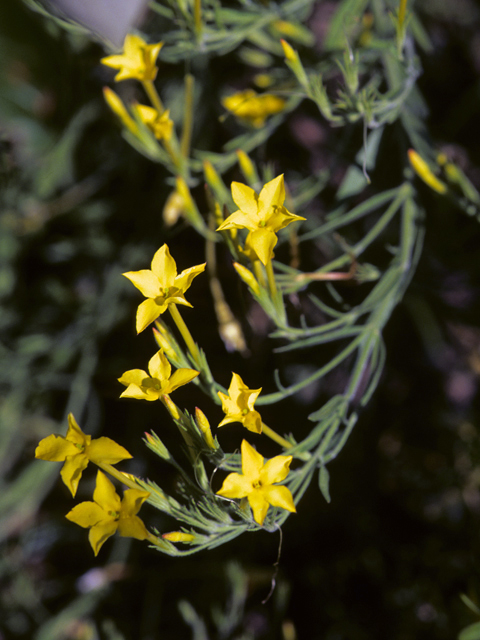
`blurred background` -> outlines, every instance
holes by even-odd
[[[330,466],[332,502],[327,505],[316,485],[310,487],[297,514],[286,521],[275,592],[265,604],[278,555],[279,534],[246,535],[223,547],[185,559],[170,559],[130,539],[112,538],[95,559],[84,531],[63,517],[73,504],[56,465],[33,460],[39,439],[64,430],[70,410],[87,433],[112,437],[135,456],[124,468],[172,487],[176,480],[140,442],[144,431],[154,428],[170,446],[171,426],[159,407],[117,399],[122,389],[116,380],[126,369],[143,368],[156,347],[150,335],[134,336],[134,313],[139,300],[120,273],[146,267],[156,249],[167,241],[181,269],[204,260],[203,242],[183,224],[167,229],[161,215],[171,188],[165,170],[142,157],[125,143],[103,100],[101,88],[112,80],[112,73],[97,62],[106,53],[101,37],[120,44],[130,24],[143,19],[154,42],[162,36],[141,2],[126,2],[119,22],[100,14],[112,2],[78,3],[85,13],[73,15],[98,34],[51,20],[32,1],[4,0],[0,5],[0,358],[0,639],[71,640],[269,639],[370,640],[450,639],[479,618],[460,600],[461,593],[480,603],[480,396],[480,225],[420,186],[427,228],[425,249],[414,280],[386,329],[387,363],[381,384],[341,455]],[[432,45],[419,53],[424,71],[419,82],[429,113],[427,121],[434,144],[454,159],[478,189],[480,173],[480,11],[474,0],[448,1],[418,0],[415,5]],[[267,336],[270,326],[250,306],[245,331],[251,355],[228,354],[219,336],[206,281],[192,287],[189,326],[209,356],[214,375],[227,386],[232,369],[249,378],[251,387],[272,385],[271,372],[276,365]],[[286,169],[297,162],[304,171],[321,169],[336,158],[339,183],[350,161],[348,148],[338,160],[333,130],[306,104],[291,115],[262,152],[264,160]],[[319,2],[308,22],[318,55],[337,2]],[[306,416],[313,397],[303,397],[271,410],[293,427]],[[205,121],[200,107],[196,135],[203,148],[220,149],[217,123]],[[225,87],[233,67],[240,64],[232,52],[213,66],[212,86]],[[175,402],[191,410],[203,400],[198,388],[178,389]],[[377,179],[389,186],[400,161],[386,156]],[[175,103],[174,71],[164,67],[164,92]],[[151,509],[147,521],[162,530],[172,530],[173,524]],[[334,189],[323,192],[317,208],[327,212],[334,202]],[[231,273],[232,305],[240,317],[245,314]],[[92,484],[85,480],[77,497],[89,500]]]

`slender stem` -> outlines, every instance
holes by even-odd
[[[104,471],[120,482],[129,487],[137,490],[141,490],[141,487],[134,481],[130,479],[128,475],[118,470],[110,464],[97,462],[97,466]]]
[[[181,153],[186,159],[189,155],[193,124],[194,89],[194,77],[190,74],[186,74],[185,77],[185,98],[184,96],[185,107],[181,145]]]
[[[175,304],[169,304],[169,310],[170,314],[182,336],[189,351],[196,365],[200,367],[201,361],[199,349],[194,341],[192,336],[189,330],[179,312]]]
[[[142,83],[147,94],[154,108],[158,111],[159,115],[161,115],[164,113],[165,109],[158,93],[154,85],[153,81],[149,80],[142,81]]]
[[[251,262],[255,273],[255,275],[259,283],[264,287],[266,287],[266,283],[264,273],[261,264],[259,260],[255,260]]]
[[[194,0],[194,18],[195,32],[198,40],[200,38],[203,26],[202,23],[201,0]]]
[[[284,438],[279,435],[273,430],[262,422],[262,433],[286,449],[292,449],[292,443],[289,442]]]
[[[275,278],[273,270],[272,260],[268,260],[266,267],[268,282],[271,296],[274,301],[277,295],[277,290]]]
[[[400,27],[403,26],[405,19],[406,12],[407,0],[400,0],[400,3],[398,15],[398,20]]]

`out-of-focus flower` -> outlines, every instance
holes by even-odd
[[[280,112],[284,109],[286,102],[283,98],[268,93],[262,94],[258,94],[253,90],[249,89],[223,98],[222,105],[233,114],[240,119],[257,128],[262,127],[269,116],[274,115]]]
[[[141,81],[153,81],[157,74],[156,60],[163,45],[162,42],[150,45],[145,42],[141,37],[133,34],[128,34],[125,38],[124,42],[123,53],[102,58],[101,62],[105,65],[119,70],[115,77],[115,81],[120,81],[128,79],[137,79]]]
[[[137,104],[132,107],[137,113],[142,122],[145,124],[158,140],[164,139],[168,141],[171,138],[173,126],[173,122],[169,116],[169,110],[165,110],[161,115],[155,108],[145,105]]]

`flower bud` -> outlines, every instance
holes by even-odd
[[[447,190],[447,186],[435,176],[426,161],[413,149],[409,149],[408,154],[409,160],[412,167],[418,176],[433,190],[440,194],[444,194]]]
[[[201,431],[204,436],[205,442],[210,448],[214,450],[217,448],[214,441],[211,431],[210,425],[208,420],[203,412],[197,407],[195,409],[195,416],[197,425]]]

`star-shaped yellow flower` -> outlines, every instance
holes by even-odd
[[[91,436],[85,434],[78,425],[72,413],[68,417],[69,426],[66,436],[51,435],[41,441],[37,447],[35,453],[36,458],[49,461],[65,461],[61,471],[61,476],[65,484],[70,490],[74,497],[83,471],[87,466],[89,461],[96,463],[115,464],[122,460],[132,458],[131,454],[123,447],[106,437],[102,437],[92,440]]]
[[[118,530],[119,534],[124,537],[131,537],[141,540],[148,539],[150,535],[141,519],[136,515],[144,502],[150,494],[144,491],[133,489],[125,490],[122,501],[116,492],[113,484],[102,472],[98,470],[95,490],[93,496],[93,502],[84,502],[77,505],[66,515],[67,519],[85,528],[90,528],[89,541],[96,556],[106,540]]]
[[[133,107],[141,120],[154,135],[159,140],[164,139],[168,141],[171,138],[173,126],[173,122],[169,116],[169,110],[166,110],[160,115],[158,111],[152,107],[146,105],[138,104]]]
[[[153,401],[159,399],[161,396],[169,394],[179,387],[185,385],[199,375],[199,372],[192,369],[184,368],[177,369],[171,376],[171,365],[161,349],[150,360],[148,366],[149,374],[142,370],[136,369],[127,371],[118,380],[128,388],[119,396]]]
[[[221,400],[223,410],[226,415],[224,419],[220,422],[219,427],[232,422],[240,422],[249,430],[256,433],[262,433],[262,420],[258,411],[254,410],[254,404],[262,389],[249,389],[238,374],[232,372],[232,379],[228,390],[229,394],[228,396],[221,392],[217,394]]]
[[[289,212],[283,205],[285,198],[284,178],[282,174],[266,184],[258,194],[251,188],[241,183],[233,182],[231,186],[232,198],[239,209],[233,213],[218,227],[217,231],[229,229],[239,229],[244,228],[250,230],[246,242],[246,250],[253,250],[260,261],[265,265],[272,257],[274,247],[278,239],[276,233],[292,222],[306,219]]]
[[[140,36],[129,34],[125,37],[124,44],[123,53],[118,55],[113,55],[102,58],[101,61],[104,65],[120,70],[115,77],[115,81],[120,81],[128,79],[137,79],[141,81],[153,81],[157,74],[156,60],[164,42],[148,45]]]
[[[258,95],[255,91],[249,89],[223,98],[222,103],[225,108],[237,117],[256,128],[261,128],[264,124],[267,117],[279,113],[284,109],[286,102],[283,98],[267,93]]]
[[[264,458],[244,439],[241,444],[242,464],[242,474],[234,473],[229,474],[217,494],[227,498],[247,498],[252,510],[255,521],[262,526],[270,505],[282,508],[291,512],[296,512],[291,491],[286,486],[277,486],[273,483],[282,482],[288,475],[292,456],[277,456],[269,460],[264,465]]]
[[[184,295],[195,277],[200,273],[204,271],[206,263],[189,268],[178,275],[175,261],[170,254],[168,246],[164,244],[154,255],[151,265],[151,270],[144,270],[122,274],[135,285],[147,299],[139,305],[136,318],[136,329],[138,334],[167,310],[169,304],[179,304],[191,307],[193,306],[185,299]]]

